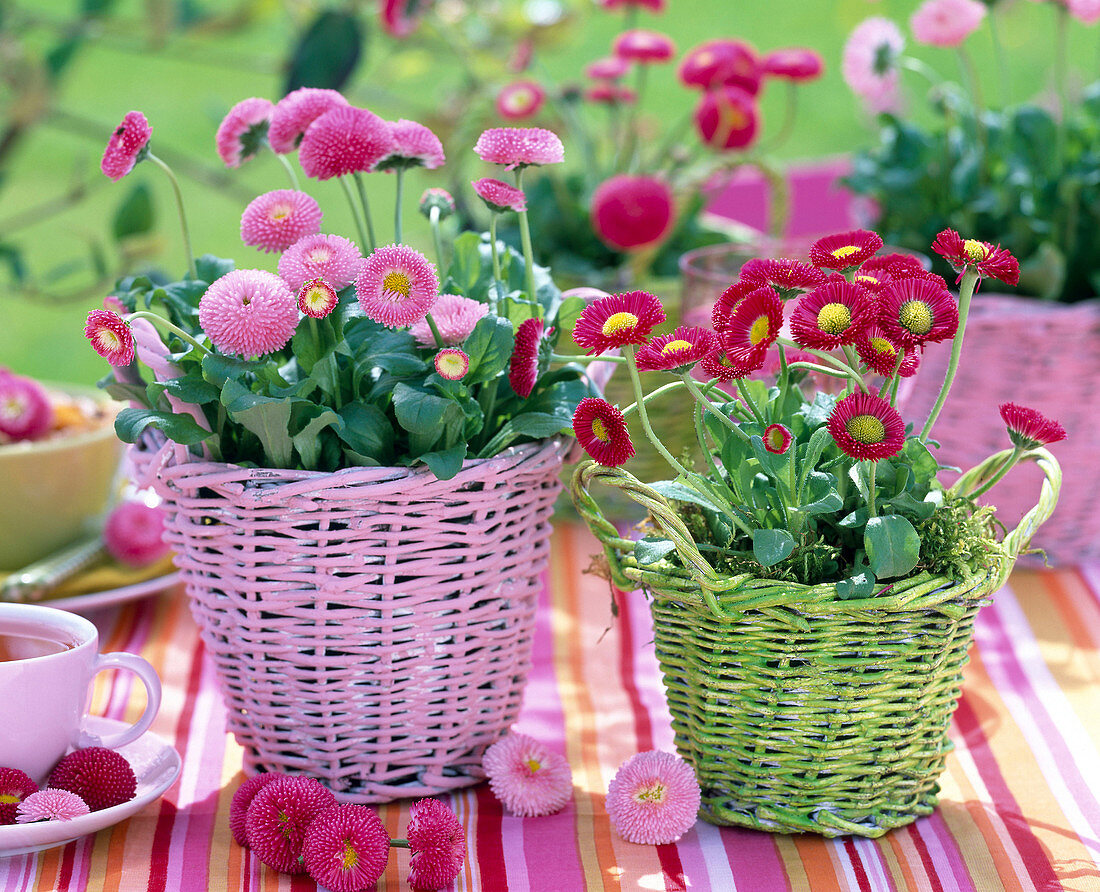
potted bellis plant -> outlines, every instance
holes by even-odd
[[[89,313],[85,334],[115,368],[104,386],[132,404],[118,415],[116,431],[135,448],[138,465],[166,502],[168,531],[203,638],[215,661],[232,728],[245,748],[248,771],[307,772],[347,801],[370,802],[442,792],[481,779],[481,754],[515,720],[527,671],[540,574],[547,560],[550,519],[574,409],[593,390],[576,362],[551,369],[554,343],[584,304],[562,297],[546,269],[533,265],[529,237],[522,255],[478,233],[462,233],[447,246],[439,223],[454,207],[444,190],[427,189],[420,204],[435,237],[435,262],[402,241],[401,189],[409,170],[441,166],[444,148],[429,129],[412,121],[387,122],[330,90],[302,88],[276,103],[252,97],[233,107],[217,132],[218,152],[229,167],[270,149],[285,163],[292,188],[265,192],[243,210],[240,235],[246,244],[278,256],[277,272],[244,268],[207,254],[193,262],[183,280],[162,285],[142,275],[121,280],[106,307]],[[501,129],[483,133],[476,150],[485,163],[516,170],[563,159],[558,136],[538,129]],[[293,157],[308,178],[341,181],[354,210],[358,240],[322,232],[322,209],[298,184]],[[103,171],[116,180],[145,159],[167,168],[149,149],[150,127],[140,112],[130,112],[109,140]],[[397,194],[393,244],[378,244],[362,178],[392,175]],[[525,212],[522,191],[488,177],[484,191],[495,212]]]
[[[702,815],[709,821],[776,831],[877,836],[931,811],[948,749],[947,733],[977,609],[1003,584],[1016,558],[1055,506],[1062,476],[1045,445],[1065,437],[1060,425],[1011,402],[999,408],[1008,430],[1005,447],[944,487],[932,436],[957,370],[971,297],[981,277],[1012,278],[1017,264],[1008,252],[981,243],[982,253],[952,230],[941,233],[932,248],[961,270],[959,302],[942,279],[905,255],[877,255],[883,241],[873,232],[858,230],[822,238],[811,247],[810,264],[792,260],[752,259],[714,307],[712,327],[682,326],[669,335],[650,337],[664,313],[656,296],[642,292],[611,296],[587,307],[574,328],[574,340],[593,356],[618,347],[635,387],[635,402],[622,410],[597,397],[581,401],[574,418],[574,434],[593,460],[578,466],[571,485],[574,503],[603,546],[611,581],[625,591],[640,588],[651,597],[655,638],[679,752],[694,768],[702,789]],[[1015,529],[998,539],[994,510],[977,500],[1024,460],[1037,462],[1046,477],[1038,502]],[[907,425],[896,407],[898,384],[934,349],[948,352],[948,373],[937,389],[931,418],[920,428]],[[686,466],[664,446],[647,404],[673,393],[688,399],[702,459]],[[593,493],[596,482],[619,490],[648,509],[642,537],[634,541],[605,519]],[[627,420],[633,417],[673,472],[670,480],[642,482],[622,467],[635,452]],[[808,373],[842,381],[840,392],[814,392],[806,386]],[[638,370],[663,371],[668,383],[643,394]],[[748,377],[778,359],[774,384]]]

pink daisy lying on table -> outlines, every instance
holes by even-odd
[[[529,817],[552,814],[562,809],[572,798],[573,792],[571,771],[565,759],[528,735],[511,732],[486,750],[482,763],[493,793],[511,813],[521,817]]]
[[[406,829],[407,844],[412,853],[408,882],[414,890],[431,890],[442,889],[452,883],[461,871],[465,859],[466,847],[465,829],[450,808],[436,799],[420,799],[410,807],[411,817]]]
[[[375,811],[365,806],[353,804],[337,804],[324,809],[310,822],[302,844],[302,862],[305,872],[320,885],[334,892],[360,892],[372,887],[384,874],[389,855],[390,838],[381,820]]]
[[[673,843],[694,826],[701,801],[700,788],[692,768],[677,755],[659,751],[646,751],[633,756],[620,766],[609,786],[606,805],[612,824],[621,837],[628,842],[652,845]]]

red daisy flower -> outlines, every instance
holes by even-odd
[[[286,95],[274,106],[268,131],[268,141],[273,151],[278,154],[287,154],[297,149],[304,133],[311,123],[323,114],[333,108],[347,106],[347,100],[337,90],[306,87],[302,87]]]
[[[989,243],[972,239],[963,239],[954,229],[948,229],[939,233],[931,248],[949,261],[961,276],[968,268],[973,267],[981,277],[992,277],[1014,286],[1019,282],[1019,265],[1017,260],[1008,250],[993,246]]]
[[[128,802],[136,795],[136,776],[128,760],[120,753],[102,746],[94,746],[73,751],[62,758],[52,770],[45,787],[66,790],[76,794],[83,799],[91,811],[98,811]]]
[[[298,308],[303,314],[316,318],[323,318],[329,315],[336,307],[338,303],[338,294],[323,278],[315,278],[303,284],[298,293],[297,298]]]
[[[598,59],[588,65],[585,69],[585,74],[588,78],[596,80],[617,80],[625,76],[631,68],[631,63],[627,60],[617,56],[612,56]]]
[[[475,193],[483,200],[490,210],[496,213],[508,211],[514,211],[518,213],[526,210],[526,197],[523,191],[498,179],[485,177],[471,182]]]
[[[584,93],[585,100],[589,102],[609,105],[630,104],[637,100],[637,94],[633,89],[611,83],[602,83],[589,88]]]
[[[152,129],[144,115],[139,111],[130,111],[124,117],[109,139],[101,161],[101,170],[107,177],[116,182],[129,173],[137,162],[141,161],[148,152],[147,146],[151,135]]]
[[[541,128],[491,128],[481,133],[473,150],[485,162],[504,165],[508,170],[529,166],[564,162],[564,147],[559,137],[551,131]]]
[[[514,349],[510,360],[509,381],[515,393],[524,399],[529,397],[537,381],[539,362],[539,352],[545,328],[543,321],[537,318],[529,318],[520,323],[516,332]]]
[[[884,270],[879,270],[865,271],[862,267],[853,275],[853,282],[858,285],[877,295],[893,280],[892,275]]]
[[[877,254],[864,262],[860,268],[860,272],[870,274],[882,271],[894,275],[899,271],[905,269],[922,272],[924,271],[921,261],[915,255],[896,252],[884,254]]]
[[[816,267],[842,271],[858,267],[875,254],[883,245],[882,238],[875,233],[867,230],[855,230],[847,232],[834,234],[818,240],[811,246],[809,256],[811,263]]]
[[[798,260],[786,259],[753,258],[742,266],[740,274],[742,279],[751,280],[776,289],[782,299],[786,300],[812,289],[824,283],[827,277],[820,269]]]
[[[659,300],[656,296],[644,291],[633,291],[608,296],[595,301],[585,308],[575,325],[573,335],[574,341],[590,355],[600,354],[610,349],[630,344],[644,344],[654,327],[665,321],[666,316]]]
[[[461,380],[469,370],[469,356],[459,348],[446,348],[437,353],[434,360],[434,365],[438,374],[446,380],[455,381]]]
[[[301,859],[302,849],[307,830],[312,822],[326,809],[336,805],[335,795],[315,779],[301,776],[281,776],[276,780],[263,786],[255,794],[246,812],[245,835],[254,855],[264,864],[282,873],[303,874],[306,869]]]
[[[436,890],[449,886],[461,871],[466,852],[466,837],[464,828],[453,811],[442,802],[434,799],[420,799],[410,807],[410,820],[406,829],[406,835],[411,855],[408,879],[410,887],[416,890]]]
[[[723,333],[723,344],[727,354],[734,361],[744,361],[751,355],[753,363],[757,354],[762,355],[778,338],[783,325],[783,302],[772,288],[760,287],[748,293],[730,317],[727,328]]]
[[[375,164],[374,169],[392,173],[397,168],[409,168],[422,167],[426,169],[436,169],[446,162],[441,140],[427,127],[417,122],[405,119],[400,119],[389,124],[393,144],[387,155]]]
[[[249,203],[241,217],[240,232],[243,244],[252,245],[265,252],[282,252],[302,238],[319,232],[323,214],[316,200],[306,193],[294,190],[282,189],[262,194]]]
[[[636,357],[638,370],[651,370],[670,371],[682,373],[711,353],[717,344],[717,339],[713,331],[702,327],[678,326],[673,333],[660,336],[639,348]]]
[[[683,85],[708,90],[723,86],[734,86],[743,89],[753,97],[759,92],[761,78],[760,62],[753,47],[745,42],[729,39],[720,39],[706,42],[692,49],[682,60],[678,74]]]
[[[216,142],[217,152],[227,167],[234,168],[254,157],[263,146],[268,130],[274,106],[269,100],[257,97],[250,97],[236,104],[227,114],[221,123],[216,134]]]
[[[959,321],[958,308],[950,292],[935,282],[922,278],[901,278],[887,285],[879,295],[878,320],[886,336],[899,346],[910,348],[951,339],[956,333]]]
[[[344,803],[330,806],[321,811],[309,824],[304,834],[301,853],[305,870],[316,883],[333,892],[358,892],[373,886],[384,873],[389,856],[390,838],[378,814],[367,806]]]
[[[380,160],[393,153],[394,139],[390,124],[368,110],[347,106],[333,108],[321,115],[309,125],[302,138],[299,151],[299,160],[306,175],[319,181],[352,173],[370,171]]]
[[[703,142],[712,148],[720,150],[739,149],[749,146],[756,138],[760,124],[759,110],[752,95],[739,87],[726,86],[705,92],[694,112],[695,126]]]
[[[589,455],[599,464],[609,467],[619,467],[635,454],[624,417],[620,411],[605,400],[593,397],[586,397],[580,401],[573,418],[573,429],[577,440]]]
[[[26,773],[19,769],[8,767],[0,767],[0,825],[16,824],[17,808],[23,800],[38,791],[38,785]]]
[[[726,289],[714,304],[711,315],[712,326],[716,332],[721,333],[727,330],[730,318],[747,294],[761,287],[763,283],[758,280],[742,277]]]
[[[604,181],[595,191],[591,200],[590,213],[593,229],[604,243],[617,250],[630,250],[658,242],[667,235],[673,225],[673,197],[670,187],[662,180],[654,176],[621,174]]]
[[[501,117],[511,120],[520,120],[532,117],[539,112],[546,100],[546,92],[540,84],[534,81],[520,81],[504,86],[497,94],[495,104],[497,112]]]
[[[832,278],[800,299],[791,318],[791,330],[795,340],[806,349],[831,350],[846,344],[854,344],[857,337],[875,320],[878,307],[875,296],[862,287],[839,278]]]
[[[785,454],[791,445],[792,437],[790,430],[781,424],[771,424],[765,430],[762,438],[766,450],[774,454]]]
[[[876,321],[866,328],[857,338],[855,344],[856,351],[861,360],[872,370],[882,376],[891,376],[897,363],[899,347],[884,334]],[[900,377],[910,377],[916,372],[919,365],[919,355],[915,352],[907,352],[899,368]]]
[[[676,51],[673,41],[666,35],[658,32],[639,29],[634,29],[619,34],[615,39],[613,45],[613,53],[620,58],[644,64],[666,62],[674,56]]]
[[[1036,410],[1009,402],[1000,405],[999,412],[1006,425],[1012,443],[1019,448],[1029,450],[1066,439],[1066,432],[1059,422],[1047,418]]]
[[[893,456],[902,450],[905,438],[905,425],[899,413],[886,400],[874,395],[857,391],[838,402],[829,418],[827,426],[838,446],[844,453],[858,460],[876,461]]]
[[[775,51],[766,55],[760,65],[764,74],[773,77],[798,82],[812,81],[821,76],[824,66],[823,60],[819,54],[808,48],[790,48]]]
[[[93,310],[88,314],[84,333],[91,343],[96,352],[114,366],[127,366],[134,360],[134,339],[128,323],[117,314],[107,310]]]
[[[764,367],[768,354],[766,349],[748,352],[736,357],[731,357],[721,345],[704,358],[699,361],[699,367],[711,378],[727,384],[737,379],[745,378]]]
[[[248,778],[236,789],[231,801],[229,816],[229,826],[233,837],[237,844],[245,848],[249,847],[246,829],[246,818],[248,808],[256,794],[261,788],[283,776],[282,774],[273,772],[269,773],[264,772]]]

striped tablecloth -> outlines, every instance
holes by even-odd
[[[620,595],[621,619],[612,623],[607,583],[582,573],[596,544],[581,527],[566,525],[557,530],[535,645],[535,664],[518,728],[564,752],[574,769],[575,801],[560,815],[527,820],[505,816],[484,784],[449,798],[467,828],[468,861],[456,889],[568,892],[587,889],[662,890],[896,890],[1100,890],[1100,568],[1018,572],[978,619],[976,640],[952,734],[956,747],[949,760],[937,813],[876,841],[771,835],[698,823],[677,845],[650,847],[623,843],[611,829],[602,801],[615,767],[640,749],[671,749],[671,733],[652,646],[648,612],[641,594]],[[166,692],[154,731],[174,742],[184,759],[181,780],[157,803],[112,829],[44,854],[0,859],[1,890],[312,890],[312,881],[275,876],[232,843],[226,822],[230,797],[241,780],[241,751],[225,731],[225,714],[182,594],[178,591],[101,613],[105,649],[139,651],[157,667]],[[138,715],[145,695],[125,676],[104,678],[94,695],[94,710],[118,718]],[[380,889],[405,889],[408,852],[394,852]],[[408,815],[405,804],[379,809],[392,835],[401,837]]]

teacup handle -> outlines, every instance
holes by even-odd
[[[143,714],[137,722],[121,732],[100,737],[81,729],[77,746],[81,748],[92,746],[100,746],[112,749],[118,748],[139,738],[151,725],[158,712],[161,700],[161,686],[159,678],[153,666],[142,657],[130,653],[116,652],[98,655],[93,668],[93,676],[104,670],[113,668],[131,671],[141,679],[147,691],[147,704]]]

